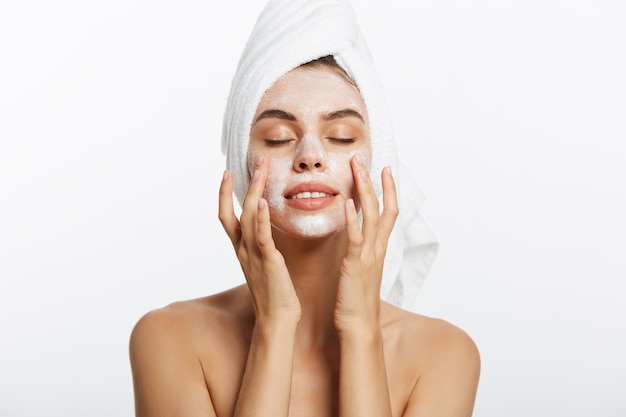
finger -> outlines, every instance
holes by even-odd
[[[399,213],[399,210],[397,198],[397,191],[395,181],[392,175],[391,168],[387,166],[383,170],[381,175],[383,190],[383,205],[384,205],[380,220],[380,232],[379,236],[383,241],[386,244],[392,231]]]
[[[233,199],[232,195],[233,189],[232,175],[230,171],[226,170],[223,175],[222,181],[220,185],[219,194],[219,200],[218,217],[226,233],[234,246],[236,245],[240,238],[240,227],[239,222],[234,213]]]
[[[379,204],[372,183],[370,179],[368,170],[359,155],[356,155],[351,161],[354,178],[359,196],[363,218],[363,227],[362,225],[363,234],[366,244],[375,240],[378,232],[378,223],[380,215],[379,210]]]
[[[258,200],[257,229],[257,244],[263,256],[268,257],[275,248],[275,246],[272,236],[268,203],[263,197]]]
[[[255,162],[255,169],[252,175],[247,195],[242,206],[242,212],[240,220],[243,237],[247,242],[256,242],[255,236],[257,223],[258,202],[262,195],[265,186],[265,182],[267,175],[267,163],[265,157],[259,155]]]
[[[345,205],[346,227],[348,235],[348,240],[347,257],[360,257],[361,252],[364,239],[360,229],[358,216],[353,199],[347,200]]]

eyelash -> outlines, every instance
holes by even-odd
[[[349,144],[354,143],[356,138],[335,138],[329,137],[328,140],[333,143],[342,144]]]
[[[276,139],[265,139],[265,142],[267,146],[271,146],[272,147],[284,145],[292,141],[292,139],[282,139],[284,140]]]
[[[292,141],[294,139],[265,139],[266,146],[274,147],[278,146],[285,145]],[[351,144],[355,142],[356,138],[336,138],[330,137],[327,138],[329,142],[339,144]]]

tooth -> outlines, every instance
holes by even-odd
[[[296,194],[291,197],[293,199],[308,199],[323,198],[332,196],[333,195],[322,192],[312,191],[314,192],[301,192]]]

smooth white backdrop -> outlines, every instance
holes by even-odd
[[[424,0],[418,1],[353,2],[388,93],[399,149],[428,198],[422,214],[442,243],[440,252],[417,302],[417,312],[446,319],[466,330],[479,345],[484,363],[474,416],[626,416],[626,255],[626,156],[624,146],[626,139],[626,3],[615,1]],[[105,2],[4,0],[0,8],[0,416],[132,416],[132,384],[127,355],[128,335],[140,315],[173,301],[203,296],[242,283],[239,267],[217,219],[217,190],[224,164],[219,146],[223,108],[237,60],[263,1],[167,1],[113,0]]]

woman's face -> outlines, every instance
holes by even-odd
[[[247,159],[249,173],[253,172],[256,159],[261,154],[269,160],[269,172],[263,197],[268,201],[272,226],[288,235],[304,238],[328,236],[345,228],[344,204],[347,199],[354,197],[358,205],[355,186],[350,166],[350,159],[357,154],[369,168],[371,161],[371,151],[366,107],[357,88],[331,67],[301,67],[293,70],[278,80],[262,97],[253,120]]]

